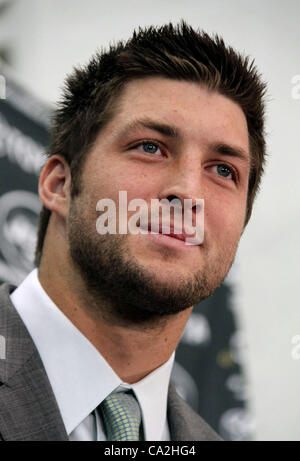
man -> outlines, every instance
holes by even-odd
[[[64,98],[55,116],[49,155],[40,177],[39,193],[43,206],[41,214],[36,255],[37,267],[18,288],[6,285],[1,286],[1,335],[6,338],[6,359],[0,361],[0,432],[3,440],[219,440],[217,434],[179,398],[169,380],[175,349],[194,304],[211,295],[224,279],[232,264],[242,232],[249,219],[262,174],[265,154],[263,96],[266,89],[252,63],[225,45],[222,39],[197,32],[183,22],[176,27],[169,25],[141,30],[125,43],[121,43],[94,57],[85,68],[78,69],[68,78]],[[119,192],[126,192],[128,202],[138,198],[149,206],[154,198],[180,204],[191,203],[193,223],[197,217],[199,199],[204,200],[205,230],[203,241],[187,246],[187,233],[175,234],[174,216],[169,233],[163,231],[161,214],[157,233],[151,233],[151,226],[142,233],[126,232],[106,233],[99,231],[99,200],[107,199],[116,204],[117,229],[121,227]],[[126,225],[134,213],[131,208],[128,212]]]

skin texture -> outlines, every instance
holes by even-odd
[[[101,131],[83,166],[81,193],[74,198],[70,197],[71,173],[65,160],[55,155],[47,162],[40,177],[39,190],[40,197],[45,206],[52,211],[44,246],[39,272],[40,282],[52,300],[101,353],[118,375],[126,382],[133,383],[141,379],[168,359],[177,345],[193,305],[211,294],[223,280],[232,264],[243,229],[245,217],[249,170],[249,145],[246,119],[239,106],[224,96],[193,83],[160,78],[149,78],[128,83],[121,96],[115,116]],[[142,197],[149,205],[151,200],[172,197],[193,199],[205,198],[205,235],[203,244],[196,246],[178,246],[172,237],[154,237],[150,235],[99,235],[96,230],[97,211],[96,204],[100,198],[111,198],[118,205],[119,190],[127,191],[128,201]],[[229,167],[223,175],[218,165]],[[159,129],[146,127],[149,123],[159,125]],[[161,130],[166,124],[174,130]],[[152,145],[142,145],[143,141],[151,141]]]

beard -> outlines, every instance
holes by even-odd
[[[168,317],[179,313],[209,297],[223,281],[233,262],[237,246],[232,246],[229,250],[223,251],[213,258],[208,259],[208,251],[204,249],[205,263],[201,263],[202,268],[194,273],[186,270],[186,276],[182,275],[168,282],[160,280],[159,274],[146,268],[126,248],[128,235],[112,234],[101,235],[97,233],[96,226],[90,226],[91,220],[84,217],[73,200],[71,204],[68,227],[68,238],[70,255],[72,262],[84,283],[88,293],[88,299],[92,301],[89,307],[94,315],[99,315],[113,323],[127,326],[163,323]],[[167,249],[163,252],[166,259],[171,255]]]

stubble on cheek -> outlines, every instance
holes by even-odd
[[[236,248],[231,240],[231,245],[224,245],[215,242],[214,248],[204,244],[199,253],[199,267],[193,263],[193,268],[187,264],[180,268],[180,257],[177,262],[173,255],[173,267],[169,279],[161,277],[159,272],[146,262],[139,247],[134,244],[134,237],[147,237],[127,234],[101,235],[97,234],[96,225],[97,213],[88,212],[75,200],[70,209],[68,228],[69,247],[71,258],[87,287],[87,292],[93,300],[94,310],[102,310],[108,317],[131,323],[143,323],[172,314],[175,314],[208,297],[220,285],[227,273],[232,263]],[[160,258],[162,270],[164,266],[164,261],[160,254],[156,256]]]

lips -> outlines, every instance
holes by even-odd
[[[174,225],[175,224],[170,224],[170,232],[163,232],[162,225],[160,222],[159,229],[159,233],[163,235],[165,235],[169,237],[175,238],[179,240],[184,241],[188,238],[192,237],[195,233],[196,232],[192,232],[188,233],[181,229],[176,228]],[[147,229],[150,234],[151,232],[151,224],[149,224],[148,229]],[[155,233],[157,232],[153,232],[151,233]],[[177,233],[176,231],[177,229]]]
[[[183,241],[185,241],[185,237],[186,239],[185,235],[181,234],[175,234],[171,232],[168,234],[163,234]]]

